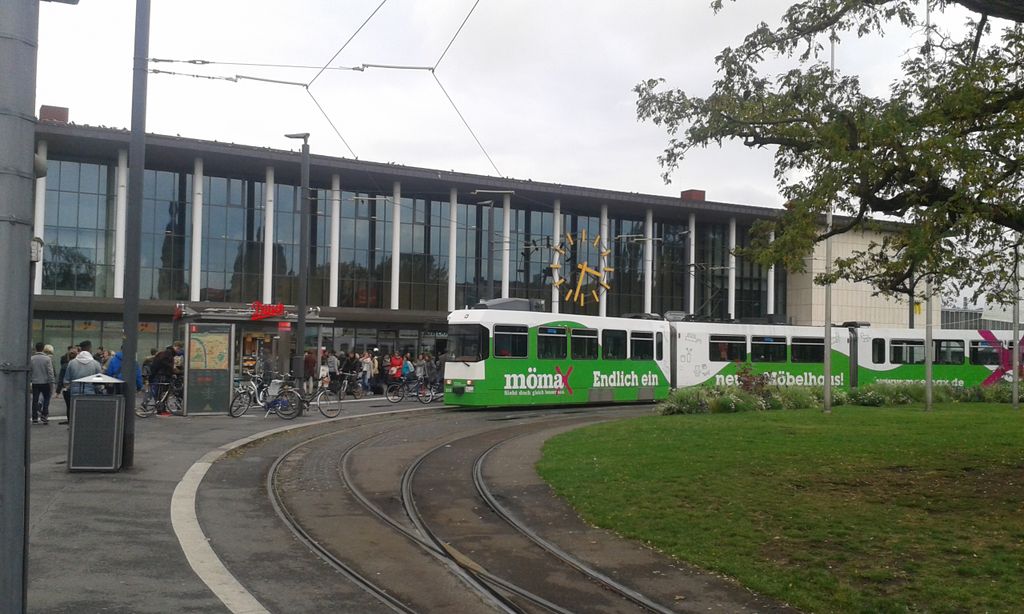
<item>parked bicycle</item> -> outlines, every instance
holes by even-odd
[[[180,414],[182,409],[182,399],[179,385],[174,380],[165,382],[150,383],[146,388],[142,401],[136,408],[135,412],[138,417],[146,418],[158,413],[167,414]]]
[[[405,399],[407,395],[414,395],[421,403],[428,404],[433,400],[434,391],[431,385],[426,381],[413,378],[402,378],[387,385],[385,395],[389,402],[396,403]]]
[[[251,371],[244,371],[246,378],[236,382],[232,397],[232,402],[229,408],[229,414],[233,417],[243,416],[252,405],[264,405],[268,397],[269,382],[265,381],[262,375]]]
[[[240,382],[236,388],[229,409],[229,414],[235,418],[245,414],[250,407],[257,406],[262,407],[265,411],[265,418],[272,414],[276,414],[283,419],[292,419],[302,412],[304,405],[304,401],[302,397],[293,387],[290,381],[285,379],[275,379],[268,384],[264,401],[260,402],[258,388],[250,382]]]
[[[341,411],[342,401],[344,394],[340,394],[331,389],[329,378],[325,377],[318,380],[318,388],[308,395],[300,394],[305,409],[311,406],[315,406],[322,415],[327,418],[333,418],[338,416]]]

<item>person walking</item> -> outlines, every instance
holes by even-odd
[[[93,384],[75,382],[75,380],[101,373],[102,367],[92,356],[88,350],[82,349],[76,356],[74,360],[70,361],[64,377],[64,383],[69,389],[69,405],[68,418],[66,422],[70,423],[73,419],[71,408],[75,397],[82,395],[92,395],[96,394]],[[90,342],[86,341],[79,345],[83,348],[91,346]]]
[[[338,390],[339,372],[339,360],[334,350],[328,350],[327,355],[326,364],[331,387],[332,390]]]
[[[305,394],[310,395],[315,388],[315,384],[317,373],[317,360],[313,350],[308,350],[305,352],[303,365],[304,371],[303,383]]]
[[[372,371],[372,367],[373,361],[368,351],[364,351],[360,358],[360,384],[365,394],[371,394],[369,381]]]
[[[30,359],[32,391],[32,410],[31,419],[33,424],[39,424],[48,425],[50,399],[53,394],[53,387],[55,379],[52,357],[44,352],[46,346],[42,341],[35,344],[36,353]]]

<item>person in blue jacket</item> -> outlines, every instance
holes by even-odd
[[[120,379],[126,379],[121,375],[123,360],[123,350],[117,352],[108,362],[105,371],[107,375]],[[143,381],[141,367],[137,361],[135,365],[136,377],[136,387],[137,391],[141,391],[143,387]],[[115,386],[114,393],[117,394],[124,392],[119,389],[121,385],[119,384]]]

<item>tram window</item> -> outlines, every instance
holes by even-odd
[[[895,339],[890,342],[890,363],[895,364],[924,364],[925,360],[925,353],[924,342],[921,340],[901,340]]]
[[[824,338],[816,338],[792,337],[791,356],[792,363],[824,363]]]
[[[496,357],[515,358],[525,358],[527,355],[528,328],[526,326],[504,325],[495,325],[494,330],[494,354]]]
[[[478,324],[454,324],[449,326],[448,335],[449,361],[474,362],[488,358],[488,346],[489,334],[486,328]]]
[[[885,339],[879,338],[874,338],[872,341],[872,360],[873,364],[885,364]]]
[[[583,360],[596,360],[599,354],[598,349],[598,334],[596,329],[572,329],[571,334],[572,358]]]
[[[758,336],[753,336],[751,340],[751,362],[786,362],[786,337]]]
[[[538,359],[565,359],[567,355],[567,343],[566,328],[542,327],[538,329],[537,349]]]
[[[627,358],[627,334],[625,330],[604,330],[602,333],[602,348],[603,346],[602,359],[622,360]]]
[[[663,360],[664,354],[663,349],[664,341],[663,337],[663,333],[659,332],[656,335],[656,360]]]
[[[1000,356],[1001,343],[995,346],[990,345],[989,342],[982,340],[971,341],[969,359],[971,365],[993,365],[997,366],[1001,365]]]
[[[964,342],[960,340],[934,340],[934,364],[949,364],[962,365],[964,361]]]
[[[630,357],[635,360],[650,360],[654,358],[654,341],[652,332],[644,331],[632,331],[630,337]]]
[[[710,335],[709,358],[711,362],[722,362],[745,361],[747,356],[746,349],[746,337],[742,336],[720,335]]]

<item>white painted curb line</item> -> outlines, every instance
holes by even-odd
[[[250,443],[281,432],[327,423],[366,417],[424,411],[430,407],[371,413],[290,425],[265,431],[230,442],[209,452],[191,466],[179,482],[173,493],[170,508],[172,526],[181,547],[192,569],[200,579],[230,611],[236,614],[269,614],[268,610],[230,573],[213,550],[199,523],[196,507],[198,488],[212,464],[230,451]]]

